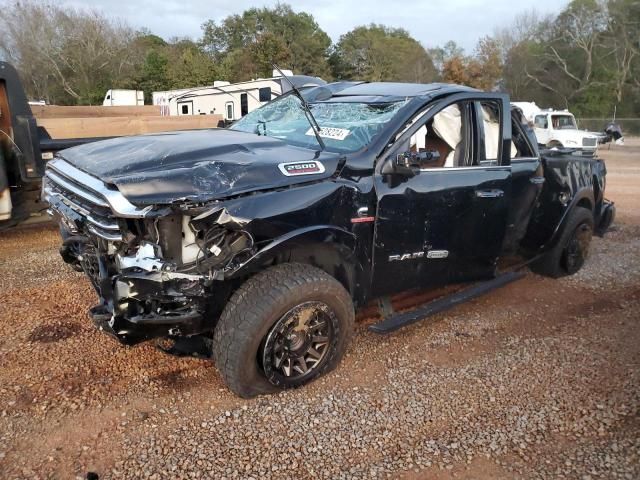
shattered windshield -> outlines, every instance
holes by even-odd
[[[328,150],[345,153],[358,151],[370,143],[386,124],[406,102],[406,100],[382,103],[362,103],[333,101],[310,103],[309,107],[321,130],[320,134]],[[231,127],[232,129],[281,139],[290,144],[310,148],[318,148],[318,142],[302,107],[300,99],[294,95],[286,95],[246,115]]]
[[[562,129],[575,129],[577,128],[574,117],[570,115],[553,115],[552,120],[553,128],[561,130]]]

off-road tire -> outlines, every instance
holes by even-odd
[[[554,278],[571,275],[579,271],[582,267],[588,255],[589,246],[593,233],[594,225],[593,214],[589,209],[582,207],[575,207],[571,213],[564,230],[555,246],[541,258],[531,264],[531,270],[536,273]],[[576,262],[568,263],[568,248],[577,235],[584,235],[586,243],[586,247],[582,247],[584,250]]]
[[[259,361],[259,351],[272,326],[289,311],[298,305],[308,302],[323,302],[333,311],[336,325],[325,361],[317,367],[314,375],[304,381],[304,385],[335,368],[343,357],[350,339],[354,322],[354,308],[349,294],[339,282],[322,270],[308,264],[286,263],[271,267],[250,278],[234,293],[225,307],[215,328],[212,349],[212,357],[225,382],[232,391],[241,397],[250,398],[261,394],[270,393],[286,388],[269,382]]]

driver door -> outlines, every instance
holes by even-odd
[[[509,110],[507,97],[477,93],[457,95],[432,106],[430,111],[399,137],[381,160],[376,168],[375,185],[378,204],[374,236],[372,293],[378,296],[415,288],[442,285],[450,282],[487,277],[493,274],[505,233],[510,192],[511,174],[508,149],[511,132],[509,122],[502,122],[502,116]],[[405,158],[412,155],[419,159],[410,172],[405,169],[390,169],[386,162],[392,162],[400,155]],[[485,122],[483,104],[493,110],[495,117],[490,125]],[[418,155],[423,150],[427,155]]]

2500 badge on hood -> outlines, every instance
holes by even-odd
[[[317,161],[308,161],[306,162],[300,162],[280,163],[278,167],[282,173],[286,176],[295,176],[300,175],[319,174],[325,172],[325,168],[323,164]]]

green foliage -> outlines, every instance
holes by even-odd
[[[240,81],[258,77],[270,77],[272,73],[271,63],[277,63],[282,68],[289,68],[300,74],[314,75],[329,79],[328,53],[331,42],[327,34],[320,28],[311,15],[303,12],[295,13],[289,5],[279,4],[273,8],[254,8],[247,10],[240,15],[231,15],[218,24],[211,20],[204,23],[201,45],[217,63],[223,64],[223,71],[229,75],[225,79],[231,81]]]
[[[437,74],[431,58],[424,48],[403,29],[391,28],[380,25],[359,26],[341,37],[335,48],[330,61],[335,77],[339,79],[353,79],[371,81],[384,81],[430,82],[436,79]]]
[[[171,46],[167,54],[169,60],[166,68],[167,82],[167,86],[171,89],[186,88],[211,84],[216,78],[216,71],[215,66],[210,57],[199,48],[197,44],[189,40],[181,40]]]
[[[16,64],[30,97],[60,104],[95,104],[101,102],[106,90],[120,88],[143,90],[149,103],[153,91],[209,85],[215,80],[241,81],[272,76],[272,62],[301,74],[320,76],[326,80],[343,79],[382,81],[428,82],[440,79],[486,90],[506,90],[514,100],[534,101],[542,107],[569,108],[579,115],[608,117],[616,106],[619,116],[640,116],[640,2],[636,0],[572,0],[558,15],[542,17],[534,11],[525,12],[492,36],[480,39],[474,51],[468,56],[455,41],[427,50],[404,29],[373,24],[357,27],[342,35],[335,46],[310,13],[296,12],[287,4],[250,9],[217,22],[208,19],[202,26],[202,38],[197,42],[187,39],[165,40],[146,30],[135,32],[128,26],[92,11],[64,7],[44,0],[0,0],[0,57]]]

